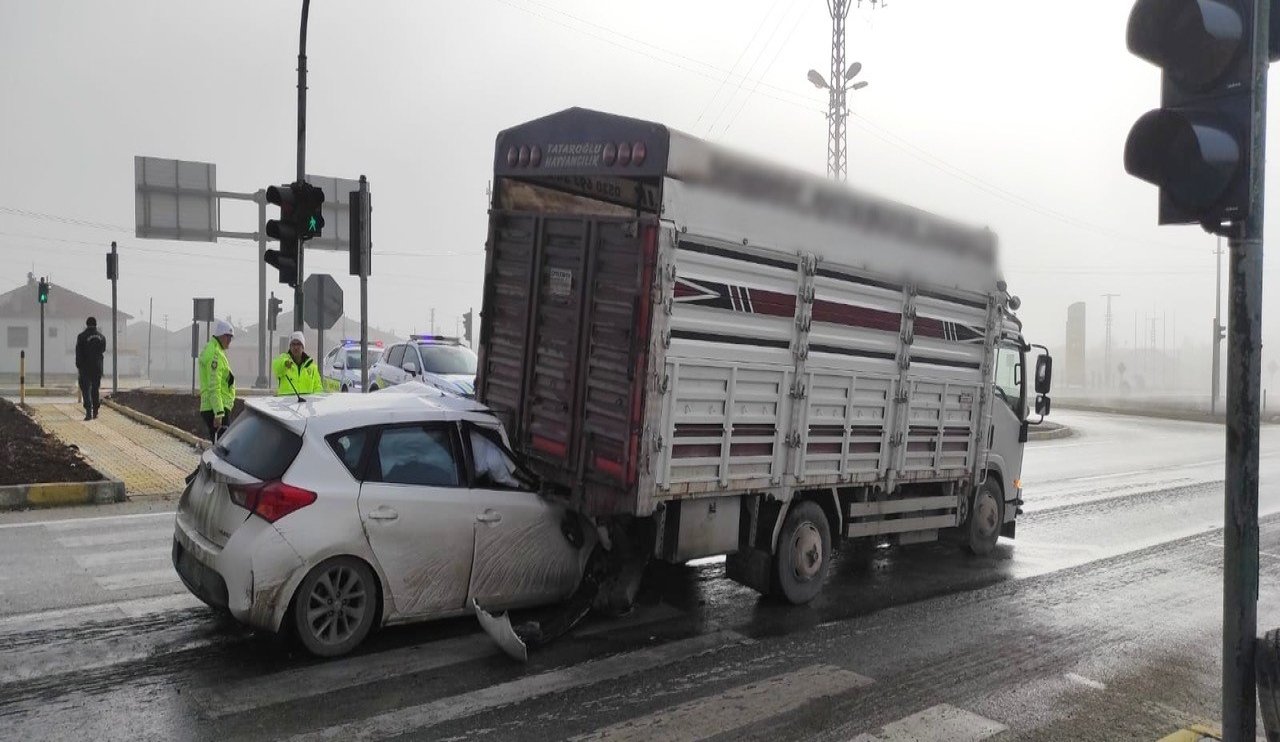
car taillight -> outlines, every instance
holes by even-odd
[[[231,486],[230,491],[230,499],[236,504],[249,510],[253,513],[272,523],[293,512],[314,503],[317,497],[316,493],[289,485],[279,481],[273,481],[250,486]]]

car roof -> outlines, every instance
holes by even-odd
[[[301,403],[295,396],[257,397],[246,399],[246,405],[252,410],[271,418],[299,434],[306,428],[322,436],[335,432],[366,426],[414,422],[470,420],[491,425],[496,420],[488,408],[474,401],[446,394],[419,382],[408,382],[385,390],[364,394],[318,394],[306,396]]]

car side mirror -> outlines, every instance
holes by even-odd
[[[344,360],[334,360],[333,367],[338,370],[345,370],[346,366]]]
[[[402,369],[406,372],[412,375],[416,375],[418,372],[418,368],[416,363],[410,362],[406,362],[402,365]]]
[[[1038,394],[1035,401],[1035,413],[1043,418],[1049,415],[1051,410],[1051,401],[1049,397],[1043,394]]]
[[[1047,395],[1051,389],[1053,360],[1049,355],[1045,354],[1038,357],[1036,366],[1035,387],[1037,394],[1042,395]]]

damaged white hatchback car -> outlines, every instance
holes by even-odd
[[[400,394],[322,395],[301,401],[288,397],[253,399],[214,448],[205,452],[180,501],[172,550],[174,566],[191,593],[255,629],[293,632],[313,654],[336,657],[357,647],[375,626],[468,614],[474,604],[495,611],[561,602],[577,590],[597,538],[589,522],[537,491],[537,482],[514,461],[499,422],[479,404],[425,389]]]

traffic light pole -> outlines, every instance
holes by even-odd
[[[259,269],[258,346],[259,347],[257,377],[254,386],[261,389],[267,387],[266,367],[271,349],[267,341],[266,317],[267,313],[267,264],[265,258],[267,241],[266,228],[266,205],[265,190],[258,190],[254,199],[258,207],[258,226],[257,235],[259,254],[258,265]]]
[[[297,172],[296,181],[301,184],[305,179],[306,88],[306,48],[307,30],[310,0],[303,0],[302,5],[298,62]],[[299,238],[297,250],[297,283],[294,294],[294,331],[303,331],[303,306],[304,302],[303,285],[305,276],[304,267],[305,240]]]
[[[45,385],[45,303],[41,301],[40,306],[40,386],[42,389]]]
[[[1212,368],[1210,413],[1216,415],[1216,410],[1221,394],[1220,390],[1221,376],[1221,347],[1223,331],[1221,320],[1221,282],[1222,256],[1221,237],[1218,237],[1218,246],[1215,252],[1217,260],[1215,291],[1215,310],[1212,341]]]
[[[1223,683],[1223,732],[1226,742],[1251,742],[1255,739],[1257,712],[1255,663],[1259,566],[1258,486],[1261,367],[1261,329],[1265,164],[1266,91],[1270,43],[1270,0],[1256,0],[1253,28],[1252,129],[1249,151],[1249,211],[1244,223],[1232,225],[1238,230],[1230,236],[1228,326],[1224,540]]]

